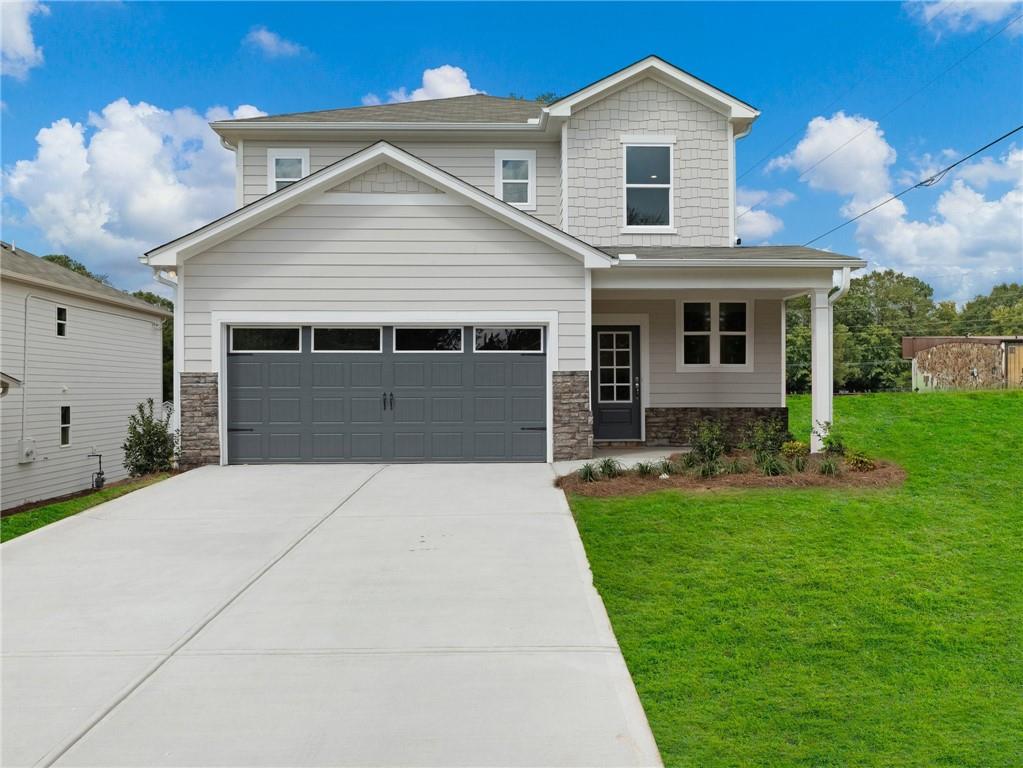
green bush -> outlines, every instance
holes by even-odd
[[[867,472],[876,469],[876,462],[861,451],[852,451],[847,454],[845,458],[845,462],[853,471],[862,472]]]
[[[756,464],[765,476],[778,476],[787,473],[789,469],[788,465],[776,454],[764,454]]]
[[[837,476],[839,472],[838,462],[834,459],[827,456],[821,460],[818,466],[819,473],[826,476]]]
[[[791,460],[792,466],[796,472],[803,472],[806,470],[808,463],[808,457],[805,455],[796,455]]]
[[[659,474],[673,475],[678,473],[679,467],[668,458],[664,458],[656,465],[659,470]]]
[[[843,437],[840,432],[834,429],[831,422],[821,422],[813,430],[815,435],[819,437],[822,443],[823,451],[827,456],[836,457],[843,456],[846,452],[846,445]]]
[[[621,463],[616,459],[612,457],[604,457],[598,463],[598,469],[601,477],[607,479],[611,479],[619,477],[624,473],[624,469]]]
[[[647,477],[658,473],[658,466],[652,462],[641,461],[634,464],[634,470],[637,475],[641,477]]]
[[[778,421],[771,419],[763,419],[754,422],[747,431],[743,443],[743,447],[750,451],[761,460],[768,456],[777,456],[790,436],[787,430],[780,425]]]
[[[714,476],[721,473],[723,469],[721,460],[728,450],[723,428],[719,421],[708,419],[704,419],[692,430],[690,439],[691,445],[691,450],[686,460],[691,462],[690,466],[695,467],[698,475],[705,478]]]
[[[725,463],[723,468],[725,473],[735,475],[748,473],[750,469],[750,465],[745,460],[740,457],[735,457]]]
[[[152,397],[137,405],[135,413],[129,416],[127,437],[122,447],[124,454],[123,465],[130,475],[137,476],[172,470],[177,451],[177,433],[170,429],[171,412],[158,413]]]
[[[783,442],[781,446],[780,452],[783,457],[791,462],[800,457],[806,458],[809,454],[809,448],[808,444],[802,441],[794,440]]]
[[[578,469],[577,474],[580,480],[584,482],[593,482],[599,479],[599,474],[597,468],[593,463],[587,462]]]

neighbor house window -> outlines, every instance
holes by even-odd
[[[524,328],[518,327],[475,327],[474,332],[474,352],[543,352],[543,332],[541,328],[535,327]]]
[[[695,366],[747,367],[751,364],[752,319],[751,314],[751,303],[744,301],[681,301],[681,344],[680,354],[682,367]]]
[[[536,206],[536,150],[495,150],[495,195],[504,201],[521,209],[534,210]]]
[[[381,328],[368,328],[314,327],[313,331],[312,352],[381,352]]]
[[[292,184],[309,174],[309,149],[281,148],[269,148],[268,153],[268,192],[274,192]]]
[[[66,337],[67,333],[67,307],[58,306],[56,309],[56,335],[59,337]]]
[[[462,331],[461,327],[441,328],[421,328],[395,327],[394,332],[394,352],[462,352]]]
[[[232,327],[231,332],[231,352],[249,352],[292,353],[301,351],[301,338],[300,327]]]
[[[65,447],[71,444],[71,406],[60,406],[60,446]]]
[[[624,148],[625,156],[625,189],[624,194],[625,224],[626,228],[657,228],[665,230],[672,226],[672,159],[673,149],[671,144],[627,143]]]

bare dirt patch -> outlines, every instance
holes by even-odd
[[[709,492],[726,489],[781,488],[881,488],[897,486],[904,482],[906,474],[902,468],[889,462],[877,461],[875,469],[867,471],[855,471],[843,466],[838,476],[821,475],[817,468],[817,460],[811,457],[805,471],[775,476],[765,476],[755,469],[739,474],[724,474],[704,479],[689,472],[669,475],[665,480],[655,476],[640,476],[631,471],[619,477],[588,482],[581,480],[576,472],[558,478],[554,483],[568,494],[598,497],[635,496],[667,489],[674,489],[692,492]]]

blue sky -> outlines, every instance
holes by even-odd
[[[140,251],[222,213],[230,204],[230,159],[201,128],[206,117],[232,113],[244,104],[271,113],[360,105],[365,97],[421,87],[424,71],[446,65],[462,69],[472,88],[496,95],[567,93],[652,52],[753,104],[763,112],[751,135],[738,143],[739,173],[767,158],[739,181],[741,202],[766,201],[740,221],[745,243],[804,243],[892,192],[1023,122],[1023,21],[1011,26],[889,115],[904,98],[1023,13],[1021,4],[939,0],[934,3],[433,4],[251,3],[57,3],[22,5],[16,18],[5,15],[2,90],[3,237],[37,253],[66,251],[129,288],[149,285],[149,276],[133,259]],[[1023,154],[1021,133],[963,171],[890,207],[815,244],[819,247],[867,256],[875,266],[895,266],[933,282],[941,298],[965,299],[997,282],[1023,279]],[[816,169],[809,167],[853,134],[857,137]]]

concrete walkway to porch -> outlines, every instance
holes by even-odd
[[[631,446],[627,447],[607,446],[595,447],[592,459],[556,461],[552,464],[556,475],[562,476],[576,471],[587,462],[594,462],[609,456],[615,458],[626,468],[630,468],[643,461],[650,462],[659,461],[673,454],[687,451],[689,447],[681,446]]]

